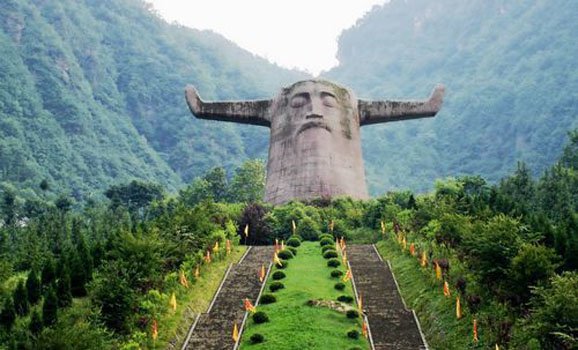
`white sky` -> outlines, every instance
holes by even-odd
[[[245,49],[287,68],[296,68],[307,71],[315,75],[336,65],[337,40],[341,31],[350,27],[375,5],[383,4],[388,0],[209,0],[148,0],[169,23],[175,21],[183,25],[199,29],[210,29],[223,35]]]

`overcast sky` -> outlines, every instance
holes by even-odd
[[[350,27],[375,5],[383,4],[387,0],[346,0],[342,1],[330,0],[146,0],[152,3],[161,15],[169,22],[175,21],[184,25],[199,29],[210,29],[219,33],[246,49],[284,67],[306,70],[315,75],[336,65],[337,40],[341,31]]]

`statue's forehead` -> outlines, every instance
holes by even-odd
[[[343,91],[347,93],[347,89],[346,89],[335,84],[323,81],[303,81],[295,84],[285,91],[285,95],[290,96],[303,93],[313,93],[328,92],[335,95],[342,95]]]

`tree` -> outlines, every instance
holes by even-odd
[[[517,255],[512,260],[509,277],[512,285],[511,289],[519,304],[527,302],[531,295],[530,291],[532,287],[539,286],[548,281],[554,275],[555,271],[559,264],[560,257],[555,254],[554,250],[541,245],[527,244],[522,245]]]
[[[263,199],[265,187],[265,167],[262,160],[254,159],[256,160],[249,160],[244,162],[241,167],[236,169],[235,174],[232,180],[230,188],[230,196],[232,201],[237,202],[245,202],[245,203],[258,201]]]
[[[72,304],[73,297],[71,289],[71,279],[69,270],[67,266],[64,266],[60,274],[59,278],[56,284],[56,293],[58,300],[58,307],[66,307]]]
[[[130,216],[143,218],[144,214],[144,209],[153,201],[163,199],[163,189],[160,185],[149,182],[134,180],[128,184],[111,186],[105,193],[105,196],[111,200],[111,205],[113,209],[121,205],[128,209],[131,214]]]
[[[0,321],[3,326],[9,331],[12,327],[16,319],[16,311],[14,305],[13,299],[11,297],[7,297],[5,301],[1,312],[0,313]]]
[[[30,308],[30,305],[28,301],[28,295],[27,290],[23,281],[20,281],[13,293],[13,297],[15,309],[17,314],[21,316],[27,314]]]
[[[207,181],[210,193],[211,193],[212,197],[215,202],[222,202],[227,199],[228,191],[228,186],[226,174],[224,168],[220,167],[216,167],[211,169],[208,173],[204,175],[203,179]]]
[[[39,311],[36,308],[32,313],[29,325],[29,329],[32,334],[36,336],[42,331],[43,327],[43,323],[42,318]]]
[[[42,309],[42,317],[44,327],[49,327],[56,323],[58,315],[58,300],[53,288],[50,288],[45,295],[43,304]]]
[[[43,286],[47,287],[53,282],[56,280],[56,273],[55,268],[54,261],[52,258],[48,258],[45,262],[41,273],[41,282]]]
[[[32,269],[29,273],[26,282],[26,286],[28,297],[29,302],[33,305],[37,303],[41,296],[41,285],[36,270]]]

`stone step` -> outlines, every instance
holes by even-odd
[[[243,299],[248,298],[254,303],[262,286],[258,279],[258,271],[262,264],[267,265],[271,260],[273,250],[272,246],[264,247],[253,246],[240,263],[233,265],[218,294],[209,312],[201,315],[188,343],[183,347],[188,350],[211,350],[232,349],[234,345],[232,338],[232,333],[234,322],[240,328],[244,315]]]
[[[352,245],[347,247],[347,253],[358,293],[362,295],[364,312],[367,316],[375,349],[401,350],[418,349],[427,349],[427,346],[423,340],[412,311],[407,310],[399,293],[394,277],[387,264],[382,261],[372,245]]]

